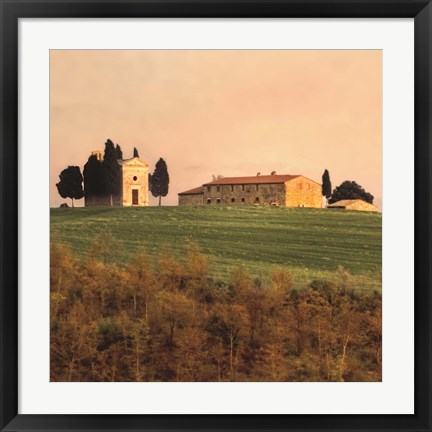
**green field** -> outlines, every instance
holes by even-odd
[[[53,239],[69,244],[78,257],[85,257],[92,243],[101,233],[110,231],[115,239],[115,261],[121,265],[126,263],[141,249],[154,256],[167,247],[175,256],[183,256],[186,242],[194,241],[209,258],[211,276],[216,279],[227,281],[233,268],[242,265],[255,277],[266,278],[275,267],[285,266],[291,270],[298,285],[302,285],[316,278],[331,278],[339,265],[347,269],[353,276],[357,286],[377,289],[381,288],[381,230],[382,218],[380,213],[353,212],[342,210],[270,207],[232,207],[228,206],[162,207],[140,208],[79,208],[51,209],[51,234]]]

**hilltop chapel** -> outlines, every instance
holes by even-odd
[[[149,165],[136,156],[128,159],[121,159],[117,160],[118,168],[119,166],[117,180],[118,178],[117,193],[112,195],[112,205],[125,207],[134,206],[140,207],[144,206],[148,206],[149,202],[148,191],[149,191],[148,178]],[[106,193],[103,183],[103,154],[101,150],[96,150],[91,153],[89,161],[84,168],[84,178],[85,206],[111,206],[111,198],[110,194]],[[88,174],[91,169],[92,175],[86,175],[86,169]],[[88,165],[92,159],[92,165]]]

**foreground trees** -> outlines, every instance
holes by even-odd
[[[381,295],[377,293],[361,293],[356,290],[349,274],[342,268],[338,269],[331,280],[317,280],[302,289],[297,288],[289,271],[283,268],[275,269],[268,281],[252,279],[242,267],[234,270],[229,285],[209,279],[207,259],[193,243],[186,248],[184,259],[176,259],[166,250],[155,263],[143,252],[134,253],[134,258],[124,268],[116,267],[112,255],[93,252],[101,249],[101,245],[116,240],[103,237],[91,248],[87,259],[79,262],[65,245],[54,243],[51,248],[51,381],[381,381]]]

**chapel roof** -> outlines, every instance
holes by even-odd
[[[136,159],[139,163],[143,165],[148,166],[148,164],[143,161],[138,157],[131,157],[133,158],[123,159],[118,159],[117,162],[120,165],[124,165]]]

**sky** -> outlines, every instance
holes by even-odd
[[[92,151],[98,149],[103,151],[107,138],[122,147],[124,158],[132,157],[134,146],[138,149],[140,158],[149,164],[151,173],[160,157],[167,162],[170,179],[169,193],[161,202],[166,205],[178,205],[178,193],[212,180],[212,175],[245,176],[270,173],[303,175],[321,183],[323,171],[328,168],[333,188],[345,180],[354,180],[375,196],[374,202],[381,210],[382,194],[382,51],[376,50],[51,50],[50,55],[50,206],[57,207],[66,200],[58,196],[56,185],[59,173],[69,165],[78,165],[82,169]],[[151,198],[151,205],[157,205],[157,198]],[[75,205],[84,205],[82,198]]]

